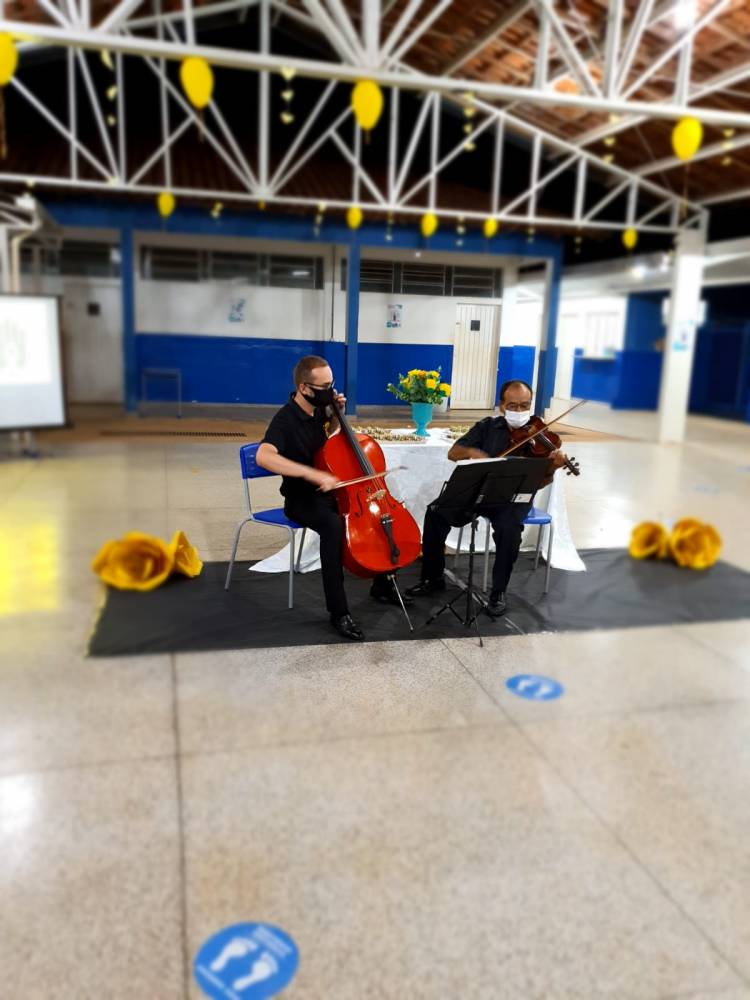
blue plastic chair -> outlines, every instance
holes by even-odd
[[[299,571],[300,561],[307,528],[303,528],[295,568],[295,531],[303,527],[285,515],[283,508],[275,508],[254,513],[252,509],[249,483],[250,479],[277,475],[257,465],[258,442],[241,446],[239,453],[242,478],[245,492],[247,515],[236,527],[224,590],[229,590],[232,572],[242,529],[247,523],[253,521],[284,528],[289,534],[290,557],[289,574],[288,603],[289,609],[293,608],[293,589],[294,573]]]
[[[546,556],[546,568],[544,590],[544,594],[548,594],[551,565],[551,555],[554,529],[551,515],[545,511],[532,507],[529,513],[523,522],[524,526],[532,525],[538,527],[537,539],[534,562],[534,570],[537,569],[540,557],[541,533],[543,525],[549,525],[549,533]],[[484,556],[483,589],[487,590],[489,578],[489,565],[491,522],[486,518],[486,531]],[[460,527],[454,562],[454,566],[460,553],[463,527]]]

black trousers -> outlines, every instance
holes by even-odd
[[[287,516],[301,525],[314,531],[320,536],[320,553],[323,585],[327,610],[333,616],[339,618],[349,612],[345,590],[342,557],[343,523],[333,496],[325,493],[315,493],[310,496],[286,498],[284,508]]]
[[[286,515],[299,524],[316,532],[320,538],[320,552],[322,576],[326,607],[331,616],[338,618],[349,613],[348,603],[344,587],[344,577],[342,560],[343,523],[334,496],[326,493],[315,493],[310,496],[286,498],[284,508]],[[386,576],[375,576],[373,582],[375,586],[388,589],[389,583]]]
[[[530,509],[530,504],[513,504],[483,511],[491,520],[496,551],[492,577],[492,590],[499,592],[506,591],[520,547],[524,520]],[[428,506],[424,520],[422,546],[423,550],[421,575],[423,580],[435,580],[442,576],[445,565],[445,543],[452,526],[440,513]]]

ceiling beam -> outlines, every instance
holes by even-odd
[[[695,153],[691,159],[691,163],[716,156],[730,154],[736,151],[750,146],[750,134],[704,146]],[[635,171],[639,176],[647,176],[659,172],[685,166],[685,162],[676,157],[667,157],[662,159],[651,162]]]
[[[201,45],[190,46],[159,39],[106,33],[74,27],[65,30],[51,26],[0,20],[0,30],[15,34],[27,34],[32,31],[34,35],[59,46],[110,51],[133,55],[153,56],[180,61],[189,55],[201,56],[215,68],[232,68],[245,70],[278,72],[283,68],[292,68],[302,77],[354,82],[362,76],[362,67],[356,64],[307,59]],[[371,78],[385,86],[395,86],[409,90],[454,94],[469,91],[488,100],[515,101],[549,107],[565,107],[624,115],[638,115],[675,120],[690,113],[707,124],[750,130],[750,113],[729,111],[723,108],[687,107],[667,102],[634,101],[537,89],[533,87],[518,87],[491,82],[431,75],[414,71],[375,68],[368,72]],[[444,0],[433,9],[438,11],[448,5]],[[315,0],[305,0],[308,6]]]
[[[750,199],[750,188],[738,189],[709,197],[700,201],[700,204],[705,207],[735,201]]]

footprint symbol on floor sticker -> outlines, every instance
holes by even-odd
[[[250,986],[263,981],[273,975],[278,971],[278,965],[276,961],[269,952],[263,952],[259,958],[254,962],[249,975],[236,979],[233,983],[233,989],[239,991],[243,991]]]

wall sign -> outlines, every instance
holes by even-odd
[[[546,701],[558,699],[564,692],[564,687],[558,681],[539,675],[527,675],[523,674],[513,676],[506,681],[506,688],[517,696],[530,700],[539,701]]]
[[[268,1000],[286,987],[296,974],[299,961],[299,953],[294,941],[282,930],[271,925],[259,923],[241,923],[224,928],[205,942],[195,957],[193,970],[196,981],[206,995],[217,1000]]]
[[[228,320],[231,323],[241,323],[245,321],[245,312],[246,298],[238,298],[230,301],[230,306]]]
[[[403,304],[389,304],[387,307],[387,315],[386,328],[393,329],[401,328],[403,315]]]
[[[676,324],[672,346],[673,351],[680,352],[691,350],[694,342],[696,326],[695,321],[683,321]]]

